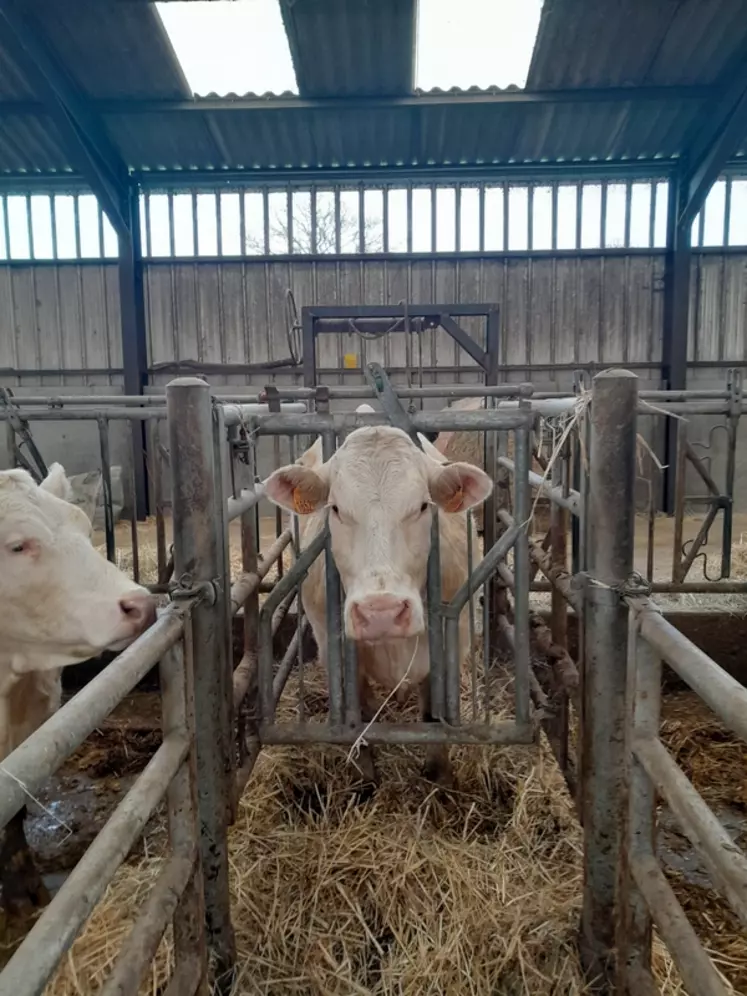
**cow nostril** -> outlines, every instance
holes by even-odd
[[[407,601],[402,601],[401,607],[397,613],[395,618],[395,622],[399,624],[404,623],[407,619],[409,615],[410,611],[410,603]]]
[[[152,610],[152,601],[148,595],[142,595],[136,594],[121,598],[119,602],[120,610],[127,620],[137,624],[144,623]]]

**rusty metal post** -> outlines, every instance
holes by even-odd
[[[582,778],[582,807],[584,834],[584,883],[580,946],[583,966],[590,979],[597,979],[602,992],[613,991],[617,980],[619,962],[626,958],[625,932],[617,929],[625,909],[621,890],[623,859],[627,844],[627,814],[630,759],[625,746],[628,611],[619,593],[633,570],[638,377],[626,370],[610,370],[597,375],[593,383],[590,426],[588,563],[589,571],[585,602],[585,663],[583,685]]]
[[[171,463],[175,577],[182,587],[205,590],[204,597],[194,610],[192,620],[199,821],[208,941],[219,988],[229,990],[235,959],[235,941],[231,924],[228,873],[227,828],[231,797],[231,760],[226,751],[231,732],[225,729],[224,681],[216,680],[216,667],[222,667],[229,652],[229,633],[226,629],[225,578],[221,573],[223,531],[221,527],[224,511],[216,502],[216,477],[221,468],[214,452],[214,427],[209,385],[199,378],[178,378],[166,387]]]
[[[685,503],[687,462],[687,422],[683,420],[678,420],[676,432],[672,434],[676,440],[676,470],[674,500],[674,526],[672,559],[672,581],[678,583],[684,579],[682,568],[682,555]]]
[[[568,765],[569,713],[567,692],[563,687],[559,675],[553,671],[553,713],[548,722],[548,736],[554,744],[559,765],[565,776]],[[567,569],[567,533],[569,512],[553,501],[551,505],[551,524],[550,528],[551,544],[551,562],[553,570],[565,573]],[[557,587],[553,586],[551,596],[551,630],[553,643],[567,650],[567,605],[565,599]],[[568,491],[570,484],[566,454],[570,443],[566,440],[563,452],[559,453],[552,467],[552,484],[556,487],[562,487],[564,492]]]

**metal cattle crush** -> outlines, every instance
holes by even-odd
[[[547,460],[536,446],[537,413],[549,410],[528,384],[394,389],[381,370],[373,367],[367,388],[278,388],[267,400],[254,397],[219,403],[202,379],[178,379],[167,386],[165,399],[93,399],[55,408],[52,417],[165,422],[168,429],[174,562],[167,572],[162,492],[154,504],[160,519],[158,590],[169,592],[170,601],[155,625],[5,760],[0,768],[0,827],[4,825],[154,666],[159,665],[164,742],[0,975],[0,996],[40,994],[162,798],[166,798],[171,850],[104,987],[105,995],[135,993],[169,924],[173,924],[174,970],[167,996],[208,992],[211,977],[228,993],[235,959],[229,888],[228,830],[260,749],[279,743],[353,744],[364,731],[356,695],[354,648],[340,634],[340,580],[331,557],[326,557],[329,711],[327,722],[311,721],[303,709],[304,617],[299,588],[314,559],[330,547],[327,532],[301,550],[297,521],[279,524],[269,548],[260,551],[258,452],[263,437],[286,439],[291,461],[299,455],[298,438],[321,436],[327,458],[345,434],[360,425],[393,423],[423,432],[462,430],[484,432],[486,467],[497,483],[486,514],[486,550],[463,589],[445,606],[440,591],[438,520],[434,516],[426,593],[434,723],[378,723],[364,729],[368,743],[531,743],[543,729],[575,798],[585,837],[580,947],[585,968],[603,987],[636,995],[656,992],[650,971],[652,921],[657,926],[693,996],[728,992],[686,919],[655,857],[656,793],[664,798],[740,918],[747,925],[747,862],[658,739],[662,660],[669,664],[735,732],[747,739],[747,692],[665,620],[650,598],[651,582],[633,571],[638,414],[650,415],[651,403],[638,395],[637,377],[625,371],[607,371],[543,427]],[[483,590],[483,664],[472,654],[469,706],[460,697],[458,613],[468,605],[472,634],[478,629],[473,596]],[[490,708],[495,655],[512,647],[515,716],[497,721]],[[485,396],[485,409],[405,412],[399,398]],[[550,530],[544,539],[531,537],[532,489],[553,503]],[[335,414],[329,401],[346,396],[376,398],[383,410],[374,414]],[[530,591],[540,570],[553,590],[549,624],[530,604]],[[295,722],[278,722],[275,711],[292,674],[300,691]],[[295,603],[296,629],[278,662],[273,653],[273,638]],[[229,524],[240,523],[242,573],[230,581]],[[580,651],[575,661],[568,650],[566,604],[579,615]],[[681,412],[698,399],[656,397],[659,416]],[[243,656],[234,667],[231,636],[233,616],[243,617]],[[543,475],[529,470],[532,452],[547,468]]]

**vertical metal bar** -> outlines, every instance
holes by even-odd
[[[502,184],[503,198],[503,251],[508,253],[509,249],[509,185],[505,180]]]
[[[534,205],[534,197],[535,185],[530,182],[527,188],[527,245],[528,251],[532,251],[534,242],[533,235]]]
[[[551,188],[551,248],[553,251],[557,250],[557,227],[558,205],[558,183],[552,183]]]
[[[98,253],[99,257],[103,258],[105,256],[104,247],[104,214],[100,205],[97,201],[97,228],[99,252]]]
[[[241,190],[239,194],[239,233],[240,245],[239,254],[243,256],[247,254],[246,219],[246,202],[247,190]]]
[[[382,217],[383,239],[383,250],[386,254],[390,251],[389,242],[389,202],[390,188],[386,186],[383,189],[383,204]]]
[[[470,509],[467,513],[467,562],[469,593],[468,614],[469,651],[471,675],[471,690],[472,720],[475,724],[478,720],[477,665],[475,632],[474,599],[475,594],[472,582],[472,575],[474,567],[473,545],[474,517]]]
[[[438,508],[435,504],[432,510],[431,543],[427,569],[427,601],[431,696],[431,713],[435,719],[446,719],[446,675],[444,670],[443,619],[441,613],[441,577],[439,519]]]
[[[659,737],[662,663],[656,653],[638,634],[636,620],[630,615],[628,640],[628,676],[627,707],[628,725],[626,751],[630,754],[634,737],[655,738]],[[632,756],[630,775],[629,831],[628,848],[630,856],[655,854],[656,829],[656,790],[639,761]],[[628,956],[621,968],[630,974],[627,992],[633,993],[632,983],[635,973],[651,971],[652,923],[647,904],[630,877],[629,869],[625,866],[623,874],[627,880],[628,896]]]
[[[103,500],[107,557],[108,561],[114,563],[116,558],[113,510],[108,422],[104,417],[98,417],[97,421],[99,436]]]
[[[291,187],[289,186],[286,193],[287,230],[287,250],[289,254],[293,254],[294,250],[293,214],[293,193]]]
[[[8,213],[8,200],[7,196],[2,196],[3,212],[4,236],[6,250],[6,259],[11,260],[10,224]]]
[[[735,368],[728,371],[727,388],[729,396],[729,409],[727,417],[727,446],[725,482],[725,492],[727,501],[723,511],[724,520],[722,534],[722,576],[728,578],[731,574],[734,492],[736,465],[736,454],[738,431],[742,405],[743,372]]]
[[[310,247],[312,255],[318,254],[318,222],[317,199],[317,188],[313,185],[310,192],[310,209],[311,213],[310,224],[310,237],[311,243]]]
[[[137,497],[136,499],[138,484],[136,470],[137,463],[139,456],[137,445],[139,440],[141,442],[145,439],[143,434],[145,427],[144,423],[135,424],[141,430],[137,440],[133,432],[131,436],[130,483],[130,491],[132,498],[130,505],[130,534],[133,578],[137,584],[140,580],[138,520]]]
[[[74,219],[75,249],[75,259],[81,259],[81,241],[80,222],[79,199],[79,195],[74,193],[73,197]]]
[[[197,204],[197,194],[193,191],[191,195],[192,221],[193,247],[193,254],[195,257],[199,256],[199,230]]]
[[[173,920],[175,972],[184,964],[196,961],[200,972],[200,979],[195,990],[197,996],[208,996],[208,966],[205,930],[205,910],[201,863],[199,859],[199,826],[197,808],[197,774],[195,744],[192,635],[191,619],[186,618],[183,643],[173,648],[161,660],[159,666],[159,680],[162,703],[162,730],[164,738],[180,732],[189,737],[192,744],[189,754],[172,780],[167,791],[167,807],[170,842],[172,853],[190,854],[197,851],[198,859],[190,880],[178,904]]]
[[[56,211],[56,195],[52,194],[50,196],[50,211],[51,229],[52,251],[52,258],[57,261],[58,258],[58,241],[57,234]],[[6,242],[8,255],[9,257],[9,246]],[[103,242],[102,244],[102,255],[103,253]]]
[[[648,235],[648,244],[649,248],[654,248],[655,244],[655,223],[656,213],[657,185],[654,181],[649,183],[650,195],[649,228]]]
[[[338,256],[341,252],[341,191],[339,186],[335,186],[334,191],[334,216],[335,252]]]
[[[406,213],[407,217],[406,226],[406,247],[408,253],[412,253],[413,249],[413,191],[412,184],[408,183],[406,189]]]
[[[29,248],[29,256],[31,260],[35,259],[35,251],[33,230],[31,208],[31,199],[29,194],[25,194],[26,219],[27,225],[27,233]]]
[[[723,244],[726,248],[729,244],[730,235],[731,215],[732,183],[732,178],[728,175],[725,180],[724,224],[723,233]]]
[[[344,663],[345,671],[344,694],[345,724],[355,728],[360,724],[361,718],[358,681],[358,668],[356,646],[355,640],[345,638],[344,643]]]
[[[331,537],[328,537],[325,554],[326,606],[328,650],[327,660],[328,664],[329,707],[330,723],[333,727],[342,725],[343,719],[343,693],[342,676],[343,659],[342,644],[343,636],[342,632],[343,624],[341,606],[341,586],[339,574],[332,555]],[[326,463],[333,455],[336,447],[336,432],[332,429],[322,434],[323,458]]]
[[[172,191],[169,191],[167,196],[168,214],[169,238],[169,253],[170,257],[175,257],[175,233],[174,210],[174,196]]]
[[[142,245],[143,254],[146,258],[152,255],[152,231],[151,222],[150,199],[150,193],[145,192],[141,195],[144,199],[145,230],[143,234]]]
[[[697,246],[702,248],[704,239],[704,223],[706,206],[705,203],[697,215]]]
[[[222,196],[220,192],[214,193],[214,199],[216,223],[216,252],[219,257],[223,255],[222,246],[223,246],[222,229]]]
[[[582,748],[582,808],[584,832],[584,884],[580,946],[583,967],[588,976],[614,989],[627,953],[624,896],[619,886],[627,841],[627,817],[630,758],[625,745],[626,715],[628,609],[617,593],[633,570],[638,378],[625,370],[612,370],[598,374],[592,382],[589,509],[590,515],[589,557],[590,577],[585,596],[585,643]]]
[[[461,217],[462,195],[462,189],[461,184],[456,184],[455,189],[455,252],[461,252]]]
[[[630,248],[631,219],[632,197],[632,182],[628,181],[625,187],[625,204],[624,227],[624,248]]]
[[[530,428],[522,428],[515,431],[515,474],[514,486],[515,522],[522,526],[514,546],[514,656],[516,717],[519,724],[530,724],[530,645],[529,622],[529,521],[531,512],[529,479],[530,461]],[[520,401],[520,409],[530,410],[529,403]]]
[[[262,188],[263,208],[263,228],[264,250],[264,256],[270,255],[270,219],[269,196],[269,191],[267,187]]]
[[[569,726],[568,696],[557,677],[553,674],[554,692],[553,703],[554,711],[549,720],[548,735],[554,739],[556,756],[563,772],[567,771]],[[551,505],[551,561],[554,571],[563,572],[567,571],[567,559],[566,540],[568,525],[568,512],[553,501]],[[553,643],[561,647],[567,648],[568,641],[567,636],[568,621],[567,606],[564,598],[557,588],[553,585],[551,596],[551,630]],[[551,473],[553,486],[561,488],[564,493],[568,493],[570,482],[567,474],[568,466],[562,452],[559,459],[554,460]],[[564,451],[568,444],[566,439]]]
[[[502,485],[505,478],[505,472],[497,470],[498,442],[499,436],[497,432],[485,432],[484,437],[485,469],[495,483],[485,503],[483,517],[484,549],[488,550],[494,545],[502,529],[498,519],[498,509],[507,493]],[[490,710],[490,673],[493,649],[498,647],[500,630],[497,612],[499,604],[499,590],[496,578],[490,578],[483,588],[483,661],[485,720],[489,722]],[[484,383],[489,386],[496,386],[499,380],[500,348],[500,312],[497,306],[488,312],[486,328],[486,347],[487,359]],[[486,407],[494,407],[494,399],[486,399]]]
[[[606,232],[607,210],[607,202],[608,186],[606,181],[601,181],[600,214],[600,249],[606,248]]]
[[[683,580],[681,567],[684,525],[687,460],[687,422],[683,419],[678,419],[676,437],[676,472],[672,561],[672,579],[675,583]]]
[[[228,875],[227,824],[232,788],[230,782],[231,764],[224,751],[231,732],[223,728],[225,714],[221,700],[224,690],[222,681],[215,681],[216,661],[221,666],[229,651],[225,629],[225,580],[219,576],[221,529],[215,529],[225,512],[216,502],[212,407],[208,384],[197,378],[178,378],[166,387],[172,481],[175,576],[194,586],[205,586],[209,593],[193,610],[193,623],[198,802],[201,830],[200,846],[203,869],[208,938],[219,980],[230,978],[235,960],[235,941],[231,923]]]
[[[482,253],[485,249],[485,183],[480,183],[478,189],[478,250]]]
[[[582,220],[583,194],[584,186],[582,182],[578,182],[576,186],[576,217],[575,240],[575,248],[580,250],[582,239]]]
[[[437,195],[436,186],[432,184],[430,188],[431,198],[431,252],[435,253],[437,250]]]
[[[365,214],[364,187],[361,182],[358,189],[358,209],[359,231],[359,242],[358,249],[361,256],[366,252],[365,235]]]
[[[169,579],[166,575],[166,568],[167,560],[164,509],[162,457],[160,443],[160,419],[151,419],[150,424],[150,447],[149,445],[151,471],[150,475],[153,488],[153,504],[156,521],[157,577],[159,583],[166,583]]]

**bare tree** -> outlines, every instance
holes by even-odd
[[[317,200],[316,219],[316,254],[332,254],[337,251],[335,205]],[[311,254],[313,250],[311,200],[294,203],[292,231],[292,253]],[[340,203],[339,226],[339,242],[343,252],[359,252],[359,219],[357,211],[350,210],[344,203]],[[384,250],[382,221],[377,218],[364,218],[364,244],[366,252],[380,252]],[[285,252],[289,242],[289,229],[287,211],[270,216],[269,232],[271,244],[282,245]],[[265,251],[264,238],[252,233],[246,237],[246,253],[262,255]]]

